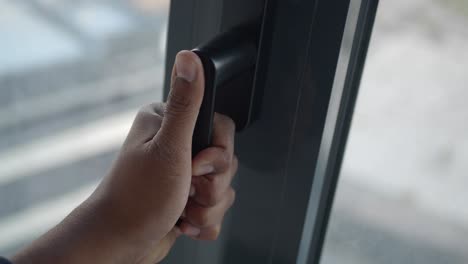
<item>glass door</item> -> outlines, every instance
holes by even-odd
[[[177,244],[166,263],[317,263],[319,258],[348,131],[377,5],[377,1],[329,1],[321,0],[309,1],[253,0],[237,1],[232,0],[214,1],[205,0],[191,1],[173,0],[171,5],[168,40],[167,68],[171,66],[176,52],[182,49],[190,49],[232,27],[250,21],[259,21],[259,46],[254,83],[256,91],[254,102],[258,111],[250,127],[238,134],[236,140],[236,151],[241,163],[235,185],[237,193],[235,205],[227,217],[220,239],[214,243],[195,242],[187,240]],[[169,90],[166,77],[166,92]]]
[[[57,223],[88,195],[109,167],[126,134],[139,106],[154,101],[161,101],[168,90],[169,73],[176,53],[183,49],[191,49],[232,27],[247,23],[255,25],[258,36],[258,48],[254,82],[254,113],[251,125],[236,136],[236,150],[240,163],[239,173],[234,183],[237,194],[237,201],[225,220],[221,236],[216,242],[202,242],[181,238],[164,263],[318,263],[321,253],[334,193],[377,6],[377,0],[172,0],[90,1],[52,0],[0,1],[0,102],[0,255],[9,255]]]
[[[377,14],[375,29],[369,50],[369,54],[355,113],[325,244],[322,262],[327,264],[342,263],[356,264],[373,263],[385,264],[396,263],[428,264],[445,263],[459,264],[468,263],[468,215],[466,190],[467,186],[468,154],[466,87],[468,80],[468,52],[466,48],[468,19],[468,2],[455,0],[441,1],[382,1]]]

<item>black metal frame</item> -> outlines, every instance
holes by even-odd
[[[362,0],[357,23],[352,32],[353,40],[349,58],[341,59],[342,43],[351,0],[183,0],[173,0],[171,6],[168,42],[167,68],[172,67],[174,56],[178,50],[191,48],[230,27],[263,15],[261,39],[255,81],[256,89],[263,92],[256,95],[262,100],[258,105],[259,115],[251,127],[236,137],[236,150],[240,160],[240,168],[236,182],[237,198],[236,204],[227,218],[220,242],[201,245],[186,241],[180,243],[170,257],[167,263],[318,263],[322,246],[358,88],[378,0]],[[166,74],[166,91],[167,95],[169,75]]]
[[[336,189],[351,123],[369,45],[378,5],[378,0],[351,0],[358,3],[357,21],[355,25],[350,25],[349,32],[353,35],[349,55],[343,82],[336,81],[341,77],[337,75],[335,79],[335,86],[332,97],[335,110],[329,111],[325,127],[325,133],[333,136],[322,140],[319,160],[324,162],[316,168],[314,176],[314,186],[310,195],[308,213],[306,217],[301,250],[298,257],[298,263],[318,263],[320,259]]]

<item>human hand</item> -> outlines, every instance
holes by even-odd
[[[174,226],[168,234],[152,246],[149,254],[145,256],[141,263],[153,263],[161,261],[168,253],[179,235],[184,234],[196,240],[216,240],[220,232],[223,219],[226,212],[233,204],[235,197],[235,192],[231,186],[231,182],[237,170],[238,163],[237,159],[233,153],[235,126],[231,118],[215,113],[214,122],[212,147],[205,149],[195,156],[192,162],[192,179],[189,194],[188,201],[179,219],[178,226]],[[162,105],[152,105],[157,112],[161,112]]]
[[[202,65],[197,55],[188,51],[178,53],[172,75],[171,89],[167,104],[152,104],[142,108],[138,114],[116,160],[110,173],[106,176],[92,195],[60,224],[15,258],[15,263],[29,263],[27,258],[34,258],[37,263],[156,263],[166,256],[178,236],[185,234],[195,239],[206,240],[216,239],[220,231],[223,216],[234,201],[234,192],[230,185],[237,168],[237,160],[233,154],[234,122],[227,117],[217,114],[214,119],[213,146],[202,151],[192,159],[191,149],[193,132],[203,96],[204,80]],[[53,252],[47,252],[48,245],[54,245]]]
[[[202,151],[192,159],[191,152],[192,135],[203,95],[204,82],[202,65],[197,55],[191,52],[182,52],[177,56],[172,78],[172,86],[167,105],[161,104],[152,104],[141,109],[133,125],[114,168],[96,195],[104,197],[111,197],[112,203],[116,205],[124,211],[118,213],[126,228],[134,226],[135,234],[148,241],[148,254],[143,253],[145,262],[150,263],[161,260],[169,251],[177,237],[182,233],[196,239],[205,240],[215,240],[218,236],[224,215],[234,200],[234,190],[230,187],[231,181],[237,169],[237,160],[234,155],[234,139],[235,125],[231,119],[219,114],[215,114],[213,132],[213,146]],[[179,227],[174,225],[181,218]]]

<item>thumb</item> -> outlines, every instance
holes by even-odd
[[[163,138],[173,144],[177,144],[181,148],[186,148],[191,145],[193,133],[196,122],[203,97],[204,89],[204,76],[202,63],[197,55],[190,51],[182,51],[177,54],[175,61],[175,65],[172,72],[171,87],[167,102],[163,120],[158,136]]]

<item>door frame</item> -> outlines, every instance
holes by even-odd
[[[324,239],[359,86],[377,7],[379,0],[172,0],[170,10],[166,64],[166,69],[171,69],[176,54],[179,50],[192,48],[231,27],[262,16],[261,34],[255,82],[259,102],[257,119],[252,126],[236,136],[236,151],[240,161],[239,174],[236,181],[237,201],[227,218],[219,242],[207,246],[185,241],[171,255],[172,259],[168,263],[269,263],[318,263]],[[165,97],[169,90],[170,70],[166,70]]]

